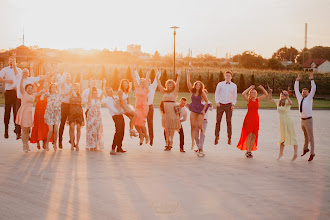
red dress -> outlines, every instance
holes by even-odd
[[[252,151],[256,151],[257,149],[258,138],[259,124],[259,116],[258,114],[259,102],[257,98],[254,102],[250,99],[249,98],[249,103],[247,104],[248,110],[244,120],[241,135],[237,148],[241,150],[247,150],[246,142],[248,134],[253,133],[256,137],[256,139],[253,145],[252,150]]]
[[[34,119],[34,126],[32,129],[30,141],[32,143],[37,143],[35,142],[46,140],[47,138],[49,128],[47,124],[46,124],[44,120],[44,116],[47,105],[47,99],[45,96],[43,100],[40,100],[40,97],[42,96],[38,96],[35,108]],[[53,134],[50,141],[51,143],[53,140]]]

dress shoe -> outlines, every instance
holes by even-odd
[[[219,140],[219,137],[215,137],[214,145],[217,145]]]
[[[62,149],[63,147],[62,142],[59,142],[59,149]]]
[[[231,138],[228,138],[228,145],[231,145]]]
[[[150,146],[153,146],[153,139],[150,139],[150,143],[149,141]]]
[[[311,154],[308,160],[308,161],[312,161],[315,156],[315,154]]]
[[[4,134],[4,138],[8,139],[9,137],[8,130],[6,130]]]
[[[16,136],[16,140],[19,140],[21,138],[21,134],[19,133],[17,133]]]
[[[303,153],[301,156],[303,156],[311,150],[307,149],[305,150],[304,148]]]
[[[180,149],[180,152],[185,152],[185,150],[184,149]]]
[[[126,151],[121,148],[119,149],[117,149],[117,153],[124,153],[128,151]]]

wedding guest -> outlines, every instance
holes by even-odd
[[[87,106],[89,94],[90,92],[90,88],[92,87],[93,89],[93,87],[97,88],[97,81],[94,77],[94,79],[89,80],[88,88],[83,91],[82,96],[82,103],[85,104],[86,104],[86,108],[85,115],[87,119],[88,108],[88,104]],[[102,93],[103,93],[101,89],[97,89],[98,97],[100,97]],[[103,104],[103,99],[102,102]]]
[[[169,151],[172,148],[173,144],[173,138],[175,131],[179,130],[181,126],[180,121],[180,117],[179,113],[181,113],[175,109],[180,108],[175,102],[177,98],[179,89],[180,77],[180,71],[176,72],[178,73],[176,82],[170,79],[166,81],[165,85],[165,89],[161,84],[161,83],[159,79],[160,72],[156,77],[158,86],[160,91],[163,95],[163,100],[161,103],[161,109],[162,127],[164,128],[165,132],[166,142],[165,151]]]
[[[67,122],[70,112],[70,92],[72,87],[71,76],[70,74],[66,73],[65,72],[61,78],[60,76],[59,83],[59,84],[63,85],[60,91],[59,91],[63,96],[62,102],[61,105],[61,122],[59,128],[59,147],[61,150],[63,146],[62,142],[63,138],[63,134],[66,122]]]
[[[8,134],[10,118],[11,108],[13,112],[15,129],[14,131],[16,134],[16,139],[19,139],[19,135],[17,133],[17,125],[15,124],[16,118],[17,109],[16,106],[17,99],[16,84],[16,76],[17,74],[22,72],[22,70],[16,66],[16,54],[12,54],[14,55],[10,56],[8,61],[9,65],[1,70],[0,73],[0,83],[4,83],[5,87],[5,104],[4,119],[5,131],[4,136],[6,139],[9,138],[9,134]]]
[[[142,78],[140,78],[139,83],[136,79],[136,77],[133,73],[132,76],[133,80],[133,84],[135,88],[135,94],[136,100],[135,107],[136,119],[134,124],[139,134],[140,141],[140,145],[144,144],[143,143],[144,138],[147,145],[149,142],[149,137],[146,130],[145,124],[147,117],[149,109],[148,102],[148,94],[149,90],[148,88],[150,83],[149,78],[149,74],[148,72],[146,79]]]
[[[101,113],[101,102],[103,98],[103,91],[99,97],[98,95],[98,91],[96,87],[91,87],[91,82],[90,84],[90,91],[89,93],[87,106],[88,110],[86,120],[86,148],[88,149],[97,150],[101,150],[104,148],[103,133],[103,127]]]
[[[216,120],[215,136],[215,140],[214,144],[217,145],[219,140],[220,127],[223,114],[225,111],[226,115],[227,129],[228,142],[229,146],[231,144],[232,130],[232,122],[231,124],[232,113],[234,109],[236,103],[237,95],[237,88],[236,84],[231,81],[232,79],[232,72],[228,71],[225,74],[225,81],[219,82],[217,85],[215,93],[215,100],[217,108]]]
[[[23,81],[27,78],[27,74],[24,74],[21,79],[20,86],[20,90],[22,102],[20,107],[18,110],[16,120],[16,124],[20,125],[22,130],[23,130],[22,139],[23,147],[23,151],[27,153],[29,150],[30,152],[29,143],[29,136],[30,128],[33,127],[33,106],[35,99],[35,97],[42,93],[40,92],[36,93],[34,92],[34,88],[32,84],[27,84],[24,88],[23,85]]]
[[[237,148],[241,150],[246,150],[245,156],[248,158],[253,158],[251,151],[256,151],[257,149],[258,140],[259,122],[259,116],[258,112],[259,106],[259,101],[261,101],[267,97],[268,96],[267,92],[261,84],[259,87],[263,92],[263,96],[257,97],[257,92],[254,85],[251,85],[250,87],[245,90],[242,94],[242,95],[245,100],[246,101],[248,110],[243,123],[240,139],[238,143]]]
[[[284,90],[280,92],[280,99],[273,99],[272,96],[272,91],[270,88],[268,98],[270,102],[276,103],[277,107],[277,111],[279,112],[279,117],[280,137],[279,141],[280,147],[280,152],[278,157],[278,161],[283,155],[284,145],[293,145],[294,147],[294,155],[291,161],[293,162],[297,157],[297,153],[298,147],[297,143],[295,130],[294,126],[293,121],[290,114],[290,110],[292,103],[292,101],[290,100],[288,92]]]
[[[181,107],[180,116],[180,122],[181,126],[179,130],[180,140],[180,152],[185,152],[184,147],[184,131],[182,125],[182,123],[186,121],[187,120],[188,110],[186,106],[187,104],[187,99],[184,97],[183,96],[180,100],[180,109]]]
[[[106,97],[105,102],[115,124],[115,132],[113,140],[112,147],[110,153],[110,155],[116,155],[119,153],[125,153],[126,151],[122,149],[122,144],[124,136],[125,127],[125,123],[123,115],[125,111],[121,108],[119,103],[113,95],[113,89],[109,86],[104,93],[105,97]]]
[[[158,68],[156,75],[153,81],[154,82],[149,85],[148,101],[149,109],[147,119],[148,130],[150,142],[149,143],[152,147],[153,143],[154,135],[153,126],[153,122],[154,108],[153,104],[156,88],[157,90],[157,83],[156,76],[160,77],[161,75],[161,70],[162,69]],[[140,77],[137,71],[135,73],[137,81],[141,80],[140,79]]]
[[[192,85],[190,81],[190,72],[188,69],[187,80],[187,85],[189,90],[191,94],[191,104],[189,104],[189,110],[191,111],[190,116],[191,130],[191,134],[192,144],[191,149],[193,150],[195,143],[195,138],[196,128],[197,126],[200,131],[202,135],[204,133],[203,128],[203,121],[206,110],[208,106],[208,99],[205,93],[204,92],[204,85],[201,81],[197,81]],[[205,104],[203,106],[202,102],[202,98],[203,99],[205,100]]]
[[[79,151],[79,145],[81,134],[81,127],[85,125],[84,120],[82,104],[82,100],[80,90],[80,84],[78,83],[74,83],[73,87],[71,90],[69,102],[70,102],[70,108],[69,106],[70,112],[68,117],[68,121],[70,128],[70,136],[71,150],[73,151],[75,147],[76,151]],[[76,128],[76,136],[75,133],[75,126]],[[75,80],[72,81],[75,82]],[[75,76],[74,79],[76,78]]]
[[[137,116],[136,115],[135,110],[132,105],[129,104],[129,93],[130,87],[128,79],[122,79],[120,83],[120,86],[117,94],[119,99],[121,108],[122,108],[125,113],[125,114],[130,120],[130,127],[129,134],[130,132],[130,137],[136,137],[137,135],[134,129],[134,127],[135,121]]]
[[[295,92],[299,105],[299,109],[301,120],[301,127],[303,131],[304,135],[304,145],[303,154],[300,156],[303,156],[310,151],[311,151],[308,161],[312,161],[315,156],[314,147],[313,123],[312,112],[313,102],[313,98],[315,94],[316,90],[316,85],[313,77],[313,73],[311,73],[309,78],[311,81],[311,89],[310,93],[307,88],[303,88],[301,94],[299,91],[299,81],[301,80],[300,73],[298,76],[295,82],[294,88]],[[308,145],[309,142],[310,144],[311,150],[309,150]]]
[[[195,140],[196,144],[198,147],[197,151],[196,149],[197,156],[201,157],[205,156],[203,149],[205,138],[205,130],[206,132],[208,121],[208,111],[212,111],[213,110],[213,106],[211,102],[209,100],[208,103],[208,107],[205,114],[204,115],[203,126],[203,130],[204,132],[202,133],[198,132],[201,130],[196,126]],[[200,102],[204,105],[207,103],[206,100],[205,101],[202,97],[202,102]],[[208,92],[205,88],[204,91],[204,92],[207,97]]]
[[[47,137],[49,129],[48,125],[45,122],[44,116],[47,105],[47,99],[45,96],[42,101],[41,99],[41,95],[37,96],[36,95],[37,101],[35,107],[34,117],[33,126],[31,134],[30,143],[37,143],[37,148],[40,149],[40,141],[44,142],[43,143],[43,149],[46,149],[46,145]],[[45,80],[39,80],[39,85],[37,89],[37,92],[44,90],[45,86]],[[52,136],[49,142],[53,142],[53,134]]]

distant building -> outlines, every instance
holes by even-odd
[[[290,61],[285,61],[287,60],[283,61],[279,61],[281,62],[283,66],[288,66],[292,64],[294,62]]]
[[[137,45],[131,44],[127,46],[127,52],[133,54],[140,54],[141,52],[141,45]]]
[[[330,72],[330,62],[326,59],[310,59],[306,61],[302,66],[305,72],[306,71],[310,71],[322,73],[326,73]]]

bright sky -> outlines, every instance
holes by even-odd
[[[201,53],[208,53],[222,57],[228,52],[233,55],[248,50],[252,50],[268,59],[278,49],[284,45],[293,46],[301,50],[304,46],[304,23],[308,23],[308,47],[312,47],[317,45],[330,46],[330,0],[213,0],[114,0],[0,0],[0,49],[6,49],[20,46],[24,25],[25,31],[25,42],[27,46],[36,45],[40,47],[64,49],[72,48],[97,49],[126,50],[127,44],[141,44],[143,52],[153,53],[157,50],[162,54],[170,53],[173,49],[173,32],[169,27],[175,25],[180,27],[176,36],[176,50],[186,55],[191,47],[194,56]]]

